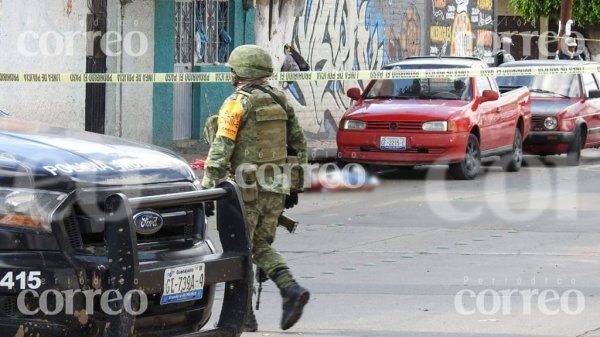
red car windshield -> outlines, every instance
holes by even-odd
[[[499,86],[519,87],[524,86],[529,88],[532,97],[552,97],[575,98],[580,96],[580,91],[577,75],[537,75],[535,76],[503,76],[497,77],[497,82]]]
[[[470,100],[472,95],[471,87],[468,78],[432,78],[430,79],[408,79],[386,80],[377,80],[365,95],[365,99],[384,98],[411,99],[409,98],[428,99],[465,100]]]
[[[462,78],[436,78],[412,79],[376,80],[370,88],[365,92],[364,99],[386,98],[397,99],[433,99],[456,100],[472,100],[472,90],[469,78]],[[424,65],[412,65],[400,66],[392,68],[386,68],[386,70],[409,70],[426,69],[451,68],[456,66],[422,64]]]

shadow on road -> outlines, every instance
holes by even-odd
[[[386,166],[376,167],[369,167],[369,172],[384,180],[407,180],[411,181],[428,180],[455,180],[449,173],[447,165],[433,165],[431,166],[401,167]],[[566,155],[546,156],[545,157],[530,155],[525,155],[523,161],[523,168],[547,168],[552,169],[557,168],[575,168],[567,165],[567,160]],[[583,150],[582,154],[580,167],[584,169],[590,166],[600,165],[600,151],[596,150]],[[499,160],[493,158],[482,161],[482,169],[478,179],[480,179],[488,174],[492,174],[503,173]]]
[[[539,156],[529,155],[524,157],[524,167],[546,167],[550,168],[555,167],[559,168],[562,167],[569,167],[567,164],[567,155],[561,155]],[[600,164],[600,152],[597,150],[582,150],[581,161],[580,166],[591,165],[596,165]]]

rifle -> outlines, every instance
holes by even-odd
[[[280,226],[284,228],[290,233],[295,233],[296,230],[299,223],[299,222],[283,214],[281,214],[278,220],[278,226]]]
[[[258,281],[259,285],[257,295],[256,310],[259,310],[260,306],[260,299],[262,291],[262,286],[264,282],[268,280],[268,276],[266,274],[261,268],[257,267],[256,280]]]

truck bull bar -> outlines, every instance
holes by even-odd
[[[117,290],[121,295],[139,288],[140,267],[138,261],[136,233],[132,215],[134,210],[147,208],[192,205],[216,200],[217,220],[217,228],[223,249],[222,253],[202,257],[202,261],[206,263],[206,284],[226,282],[222,309],[216,328],[171,337],[232,337],[241,335],[243,325],[251,300],[253,282],[249,240],[246,224],[246,217],[239,190],[235,183],[225,182],[214,189],[133,198],[129,198],[120,193],[108,196],[105,203],[105,232],[106,251],[109,264],[107,269],[109,290]],[[123,300],[112,300],[111,305],[113,310],[120,311],[119,315],[110,316],[109,321],[105,329],[104,337],[115,337],[134,336],[135,317],[123,310]],[[219,266],[220,273],[211,272],[211,266]],[[132,297],[132,306],[137,306]]]

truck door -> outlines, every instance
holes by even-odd
[[[512,146],[514,139],[515,131],[517,123],[519,111],[519,102],[515,99],[508,99],[511,97],[503,97],[500,93],[500,90],[495,79],[488,78],[493,90],[499,93],[500,97],[496,102],[495,128],[497,131],[498,142],[496,147],[501,147],[510,145]]]
[[[482,151],[488,150],[496,148],[499,141],[499,135],[500,130],[498,124],[497,111],[498,101],[489,101],[479,104],[477,111],[480,117],[480,121],[479,125],[480,129],[480,147]],[[476,77],[477,94],[480,98],[484,90],[493,90],[491,85],[487,77]]]

